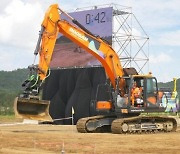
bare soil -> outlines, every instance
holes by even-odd
[[[96,153],[96,154],[103,153],[115,153],[113,154],[122,153],[126,154],[129,153],[176,153],[180,153],[180,125],[176,132],[169,133],[147,134],[137,134],[123,135],[107,133],[94,133],[88,134],[78,133],[75,126],[51,125],[45,125],[23,124],[22,122],[6,124],[0,122],[0,153],[5,154],[13,153],[14,154],[29,154],[36,153],[40,154],[67,153],[89,153],[87,154]]]

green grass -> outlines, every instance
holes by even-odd
[[[160,113],[156,112],[154,113],[141,113],[141,115],[155,116],[179,116],[180,118],[180,112],[176,113],[170,112],[158,112]]]
[[[12,115],[0,115],[0,123],[5,122],[14,122],[23,121],[20,119],[18,119],[14,116],[16,115],[10,114]]]

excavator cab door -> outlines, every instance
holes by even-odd
[[[146,103],[146,107],[149,108],[158,107],[158,91],[157,82],[156,78],[152,77],[153,78],[146,78],[145,81],[146,85],[145,83],[145,93]]]

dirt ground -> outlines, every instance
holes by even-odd
[[[107,133],[86,134],[78,133],[75,126],[49,125],[26,124],[21,122],[8,124],[0,121],[0,153],[5,154],[29,154],[36,153],[40,154],[67,153],[86,153],[90,154],[111,153],[117,154],[118,153],[125,153],[123,154],[132,153],[171,153],[176,154],[180,153],[180,122],[176,132],[169,133],[147,134],[137,134],[123,135]],[[179,119],[176,120],[180,121]]]

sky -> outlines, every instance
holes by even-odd
[[[35,48],[41,23],[44,16],[45,11],[51,4],[58,3],[63,10],[72,11],[78,8],[99,5],[110,4],[112,3],[132,7],[132,11],[135,15],[138,20],[141,24],[148,35],[150,39],[149,44],[149,70],[157,77],[158,81],[163,82],[171,81],[175,77],[180,79],[180,19],[180,0],[120,0],[122,1],[116,0],[66,0],[0,0],[0,70],[11,71],[20,68],[26,68],[33,63],[34,57],[33,53]]]

